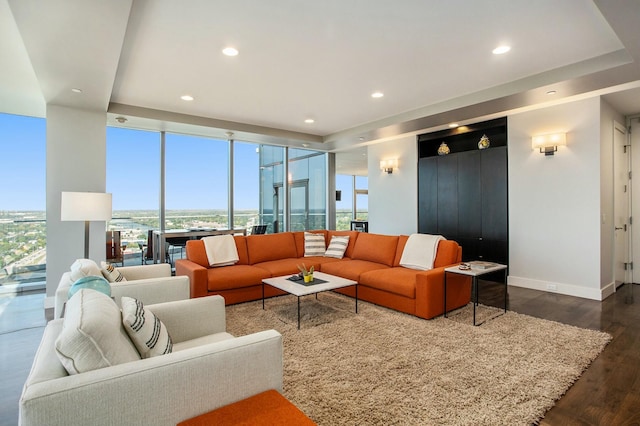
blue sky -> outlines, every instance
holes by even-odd
[[[174,134],[166,134],[166,206],[168,210],[179,209],[226,209],[227,203],[228,143],[224,141]],[[3,160],[0,167],[0,178],[5,184],[1,192],[0,210],[46,210],[46,123],[44,119],[5,114],[0,114],[0,150]],[[158,132],[141,131],[107,127],[107,192],[113,193],[113,210],[156,210],[159,204],[160,136]],[[234,147],[235,161],[234,167],[235,183],[234,189],[236,210],[258,209],[259,195],[259,155],[256,151],[257,145],[235,141]],[[337,203],[337,209],[351,209],[351,176],[337,176],[336,187],[342,191],[342,201]]]

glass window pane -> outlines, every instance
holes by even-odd
[[[260,222],[267,225],[267,233],[284,232],[283,211],[283,169],[284,155],[285,151],[283,147],[260,145],[259,149],[260,179]]]
[[[336,230],[350,230],[350,225],[353,215],[352,209],[353,205],[353,176],[349,175],[336,175],[336,190],[340,192],[340,198],[342,199],[336,201]]]
[[[194,227],[209,227],[219,229],[228,229],[228,169],[229,147],[228,142],[214,139],[166,133],[166,158],[165,185],[165,229],[188,229]]]
[[[0,172],[0,179],[4,183],[0,205],[0,285],[17,284],[38,281],[42,281],[44,287],[46,271],[46,123],[45,119],[6,114],[0,114],[0,150],[4,160]]]
[[[140,256],[147,244],[148,230],[159,229],[160,150],[160,133],[111,127],[107,127],[106,154],[106,184],[107,192],[112,193],[113,205],[113,218],[108,224],[108,230],[119,230],[121,234],[121,244],[126,247],[124,254],[126,260],[137,263],[141,261]]]
[[[252,226],[261,224],[261,219],[259,215],[260,195],[260,166],[259,145],[256,144],[234,141],[234,215],[233,222],[235,228],[251,229]]]

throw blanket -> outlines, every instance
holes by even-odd
[[[225,266],[232,265],[238,262],[239,259],[234,238],[232,235],[222,235],[218,236],[211,236],[202,238],[208,259],[209,265],[212,267]]]
[[[421,270],[428,270],[433,269],[433,264],[436,256],[438,244],[440,240],[444,240],[444,237],[439,235],[421,234],[414,234],[410,235],[404,248],[400,262],[400,265],[407,268]]]

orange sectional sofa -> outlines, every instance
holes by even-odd
[[[231,266],[209,267],[203,240],[189,240],[186,246],[186,259],[176,260],[176,275],[187,275],[190,280],[192,298],[218,294],[223,296],[227,304],[231,304],[260,299],[262,295],[262,279],[272,277],[298,273],[298,265],[304,263],[307,268],[313,266],[315,270],[357,281],[359,299],[423,318],[430,319],[443,313],[444,293],[444,268],[459,263],[462,255],[462,249],[455,241],[445,240],[439,242],[433,270],[423,271],[405,268],[399,264],[408,235],[395,236],[347,231],[316,230],[311,232],[324,235],[326,246],[334,235],[349,235],[349,243],[342,259],[320,256],[304,257],[305,243],[304,232],[288,232],[273,234],[242,236],[234,236],[239,261]],[[451,310],[469,304],[471,293],[470,278],[450,273],[447,277],[447,309]],[[266,285],[265,297],[278,296],[286,293]],[[356,292],[352,286],[335,291],[354,297]]]

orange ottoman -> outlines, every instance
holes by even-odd
[[[178,426],[236,425],[317,425],[276,390],[269,390],[253,396],[179,423]]]

